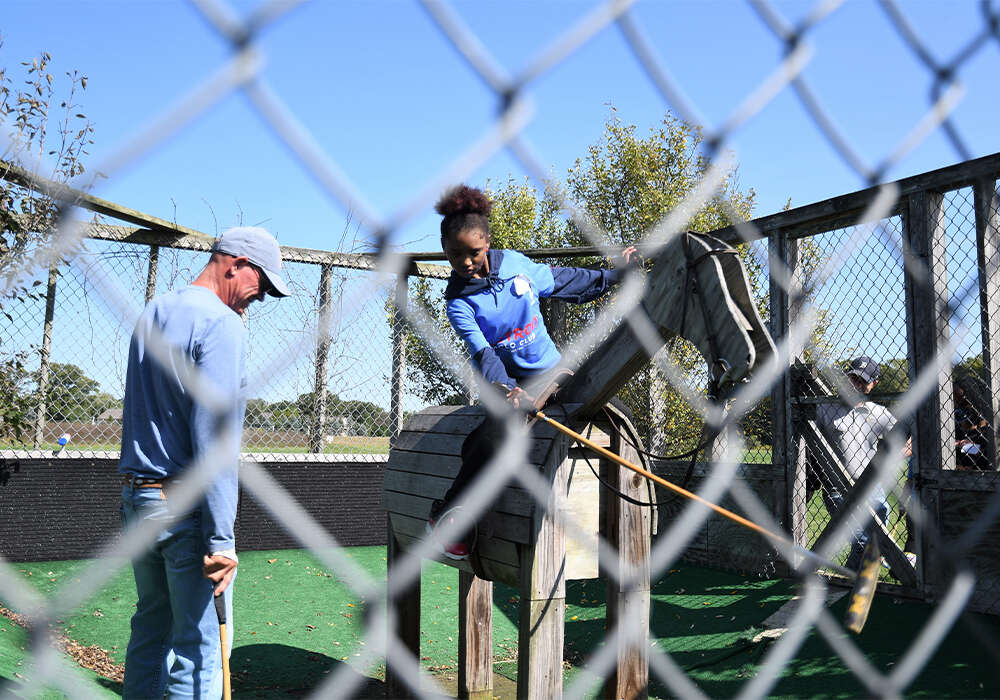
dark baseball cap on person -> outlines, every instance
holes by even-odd
[[[270,284],[267,294],[274,297],[288,297],[291,293],[279,273],[282,265],[280,248],[275,238],[262,227],[236,227],[224,231],[214,244],[212,250],[238,257],[244,257],[263,271]]]
[[[856,376],[866,383],[876,382],[880,379],[881,373],[879,365],[869,357],[865,356],[860,356],[853,359],[849,364],[846,374]]]

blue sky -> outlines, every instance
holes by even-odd
[[[438,30],[420,4],[401,0],[306,2],[261,32],[258,42],[267,62],[262,77],[383,217],[406,202],[491,125],[497,100]],[[54,73],[76,68],[90,78],[80,105],[96,126],[92,167],[231,57],[231,48],[191,3],[163,1],[5,1],[0,64],[9,68],[45,49],[52,54]],[[321,248],[338,247],[345,227],[345,209],[315,182],[239,93],[231,93],[143,159],[97,186],[95,195],[210,233],[239,222],[268,226],[284,244]],[[807,35],[814,54],[803,75],[851,144],[871,166],[892,152],[928,109],[932,78],[874,1],[847,0]],[[783,46],[747,3],[732,0],[638,2],[632,11],[668,69],[710,129],[725,119],[778,65]],[[616,25],[610,25],[563,62],[528,86],[536,113],[526,133],[542,161],[557,178],[598,139],[613,104],[620,118],[646,131],[670,108],[640,67]],[[740,182],[758,192],[758,215],[852,191],[867,183],[839,157],[788,86],[734,134],[729,144],[740,165]],[[532,2],[457,2],[454,7],[508,74],[515,74],[596,3],[571,0]],[[995,121],[1000,107],[996,84],[1000,42],[992,38],[958,71],[966,93],[952,117],[972,157],[996,152]],[[902,4],[904,14],[938,60],[948,60],[984,26],[979,1],[916,2]],[[951,143],[937,130],[889,171],[890,180],[963,160]],[[437,220],[429,205],[399,232],[398,242],[413,250],[435,249]],[[519,162],[499,152],[466,180],[474,184],[525,176]],[[773,6],[790,24],[800,21],[815,5],[783,2]],[[235,13],[245,15],[260,3],[234,3]]]

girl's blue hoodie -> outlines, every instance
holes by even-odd
[[[474,364],[488,382],[502,384],[511,389],[519,379],[527,378],[554,367],[561,357],[546,328],[540,311],[539,298],[550,297],[576,303],[584,303],[600,297],[621,281],[623,271],[551,266],[534,262],[516,251],[491,249],[487,253],[490,273],[484,278],[467,279],[452,271],[445,293],[447,313],[450,323],[466,344]]]

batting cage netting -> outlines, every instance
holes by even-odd
[[[811,40],[840,4],[826,1],[795,26],[764,0],[749,3],[771,33],[779,60],[724,120],[706,124],[645,31],[637,2],[607,1],[568,22],[564,32],[515,74],[491,56],[454,6],[432,0],[421,3],[440,35],[492,92],[497,117],[471,146],[394,211],[378,211],[263,75],[261,34],[304,3],[275,0],[242,21],[215,0],[193,3],[233,51],[232,57],[102,165],[104,176],[116,179],[227,94],[238,93],[358,229],[336,251],[281,247],[290,298],[250,307],[237,534],[240,550],[307,549],[322,570],[360,600],[352,656],[307,689],[312,697],[352,697],[364,692],[366,676],[384,671],[388,695],[437,696],[420,643],[420,561],[439,556],[424,530],[433,502],[443,497],[462,460],[462,439],[487,416],[506,433],[464,497],[463,526],[476,523],[481,550],[460,566],[459,691],[490,693],[492,637],[476,627],[476,615],[491,621],[492,581],[519,588],[518,696],[620,696],[711,696],[650,628],[650,588],[686,563],[799,584],[781,635],[728,690],[745,697],[769,696],[810,634],[826,641],[868,695],[903,696],[965,613],[1000,614],[998,451],[1000,319],[1000,154],[974,158],[953,115],[965,66],[998,47],[1000,13],[983,1],[982,25],[949,60],[940,60],[906,20],[906,5],[885,0],[880,7],[926,79],[930,100],[909,131],[872,161],[841,132],[806,76]],[[205,265],[214,237],[88,195],[74,171],[57,182],[20,167],[15,109],[7,108],[4,130],[0,320],[0,605],[30,631],[16,693],[26,698],[52,687],[72,697],[89,694],[55,629],[155,541],[155,529],[118,527],[117,468],[130,337],[146,302],[189,283]],[[582,306],[543,301],[546,324],[574,375],[547,413],[641,467],[784,538],[765,537],[660,484],[643,479],[548,425],[529,421],[476,376],[443,313],[442,296],[451,270],[442,254],[401,250],[398,231],[501,150],[528,174],[541,207],[526,218],[515,216],[521,184],[493,185],[495,238],[514,225],[533,229],[525,254],[549,264],[599,266],[634,241],[646,262],[629,270],[614,297]],[[573,180],[554,186],[543,149],[524,134],[532,112],[531,89],[603,32],[620,32],[637,61],[621,78],[651,83],[674,115],[664,123],[696,133],[695,178],[669,197],[652,181],[642,202],[616,202],[634,217],[602,216],[603,191]],[[756,219],[733,179],[728,140],[781,95],[794,95],[805,116],[865,185],[856,192]],[[832,592],[850,589],[875,541],[879,595],[934,604],[933,612],[886,668],[870,661],[825,604]],[[563,647],[567,580],[604,579],[607,620],[587,655]],[[887,183],[886,172],[931,134],[947,139],[959,164]],[[757,313],[764,324],[758,361],[737,372],[717,347],[727,332],[712,325],[730,314],[752,336]],[[179,511],[195,506],[217,473],[210,444],[171,497]],[[25,577],[22,562],[82,560],[55,595],[44,596]],[[388,575],[357,564],[348,547],[388,545]],[[186,368],[184,390],[224,412],[194,367]],[[737,303],[699,278],[705,262],[717,267]],[[689,230],[712,235],[720,247],[712,253],[691,253]],[[999,662],[1000,639],[979,625],[981,647]],[[572,245],[547,246],[555,229]],[[72,474],[72,494],[52,487]]]

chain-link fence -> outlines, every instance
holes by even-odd
[[[520,74],[509,78],[446,4],[425,3],[434,22],[496,94],[501,109],[495,124],[469,153],[399,210],[384,217],[366,205],[346,175],[322,153],[261,75],[255,38],[295,3],[273,2],[242,23],[211,1],[199,3],[207,18],[238,54],[135,142],[125,144],[103,170],[112,178],[220,94],[237,88],[335,200],[353,209],[375,252],[347,265],[343,254],[286,250],[287,277],[299,294],[279,304],[263,304],[249,313],[248,406],[240,480],[248,495],[369,605],[355,667],[363,671],[387,658],[393,692],[427,695],[419,677],[419,634],[411,636],[414,592],[419,603],[420,558],[435,553],[434,542],[418,535],[390,536],[391,580],[387,583],[356,565],[324,528],[262,466],[259,453],[359,455],[382,462],[407,413],[424,407],[405,395],[403,321],[435,358],[465,382],[466,395],[481,394],[483,411],[508,422],[510,435],[467,499],[471,519],[490,511],[495,492],[517,490],[501,520],[524,528],[510,555],[518,575],[535,572],[539,526],[592,542],[617,565],[600,568],[609,585],[609,616],[604,645],[587,658],[567,693],[588,694],[596,676],[644,694],[646,665],[672,696],[699,695],[688,675],[649,637],[649,579],[660,579],[683,554],[719,565],[774,570],[804,577],[804,595],[788,636],[765,653],[740,692],[753,698],[768,695],[808,630],[823,637],[871,694],[898,696],[914,680],[966,605],[995,612],[1000,593],[992,538],[1000,505],[996,485],[997,313],[997,182],[1000,160],[996,156],[716,231],[730,245],[768,238],[769,324],[777,344],[777,369],[759,366],[726,407],[704,392],[703,376],[683,347],[667,354],[640,312],[651,300],[634,274],[566,351],[594,348],[621,326],[657,368],[646,373],[645,391],[629,397],[640,424],[633,433],[622,418],[609,444],[639,460],[625,438],[640,435],[656,448],[700,446],[708,457],[687,468],[653,457],[656,471],[679,476],[708,500],[736,506],[772,530],[783,529],[834,565],[851,564],[859,535],[880,541],[886,581],[939,604],[893,670],[882,672],[868,663],[821,605],[826,580],[783,548],[730,535],[704,508],[677,499],[660,511],[655,541],[629,541],[623,523],[649,521],[606,493],[599,511],[623,528],[594,532],[560,501],[563,491],[544,480],[562,465],[546,462],[570,447],[553,433],[527,433],[523,421],[466,377],[465,361],[440,340],[434,321],[416,305],[399,303],[410,262],[392,247],[394,234],[446,186],[467,176],[486,157],[505,147],[541,182],[547,172],[525,136],[527,86],[601,32],[617,24],[656,87],[680,116],[697,124],[697,114],[658,59],[627,2],[607,2],[579,20]],[[126,345],[141,302],[194,276],[208,241],[180,244],[176,226],[151,225],[152,233],[100,231],[60,220],[49,261],[29,271],[40,283],[9,317],[3,350],[26,355],[24,384],[33,388],[30,442],[40,451],[57,449],[58,436],[69,433],[72,450],[114,450],[118,437]],[[801,73],[807,37],[833,7],[827,3],[794,28],[764,2],[752,4],[778,38],[784,58],[756,95],[706,140],[708,158],[719,156],[732,130],[758,112],[780,88],[791,85],[816,124],[848,164],[873,185],[914,144],[939,125],[962,156],[967,156],[958,127],[949,121],[957,73],[980,49],[998,39],[996,14],[984,3],[982,29],[949,63],[935,61],[893,3],[884,3],[892,22],[932,75],[932,103],[922,127],[888,157],[870,166],[835,127]],[[42,598],[7,561],[0,565],[0,597],[41,631],[100,589],[112,574],[106,560],[136,559],[154,543],[156,531],[136,527],[113,542],[55,598]],[[723,172],[711,168],[685,199],[648,230],[640,244],[652,259],[669,250],[719,184]],[[430,414],[423,412],[407,423],[411,449],[434,474],[456,465],[470,421],[461,413],[429,441],[421,442]],[[43,633],[34,635],[29,693],[49,684],[75,696],[75,672]],[[561,689],[563,648],[521,647],[525,696]],[[194,505],[214,476],[213,445],[188,470],[190,476],[171,498],[182,511]],[[561,638],[562,620],[522,590],[521,627]],[[345,664],[314,689],[316,696],[351,696],[361,677]],[[566,584],[559,557],[525,586]],[[648,495],[605,464],[601,473],[632,499]],[[911,438],[889,439],[887,453],[874,448],[896,420]],[[603,252],[612,250],[584,216],[577,225]],[[463,611],[485,581],[463,578]],[[863,355],[855,381],[845,376],[843,363]],[[184,386],[197,394],[200,378],[192,372]],[[422,528],[427,512],[403,514]],[[71,265],[50,274],[64,254]],[[467,627],[460,655],[472,649]],[[677,421],[679,395],[688,414]]]

